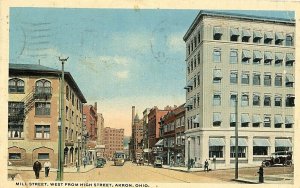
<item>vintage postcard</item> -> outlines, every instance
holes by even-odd
[[[1,148],[2,182],[8,187],[150,187],[231,186],[236,187],[253,185],[294,187],[298,186],[297,141],[298,124],[297,81],[298,74],[297,56],[298,20],[298,2],[260,1],[251,1],[221,3],[216,1],[207,2],[135,1],[108,1],[102,2],[60,1],[3,1],[1,5],[1,102],[3,106],[0,117],[3,126]]]

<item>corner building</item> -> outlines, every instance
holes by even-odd
[[[215,155],[217,165],[229,166],[234,163],[235,151],[235,126],[238,125],[239,132],[238,145],[239,163],[254,164],[260,164],[263,159],[269,156],[272,152],[286,150],[293,150],[294,130],[294,108],[295,90],[294,86],[295,64],[294,54],[295,22],[291,20],[264,17],[260,17],[214,11],[200,11],[183,38],[186,43],[186,98],[186,133],[185,156],[188,156],[188,142],[190,142],[190,158],[202,166],[206,159],[212,159]]]

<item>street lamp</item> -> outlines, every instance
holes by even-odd
[[[191,167],[190,160],[190,145],[191,137],[188,137],[188,170],[189,172]]]
[[[61,154],[61,146],[62,148],[61,139],[61,130],[62,132],[61,127],[61,118],[59,118],[58,123],[59,138],[58,147],[58,163],[57,178],[55,178],[59,181],[61,181],[61,170],[62,172],[61,165],[62,167],[61,162],[63,162],[59,159],[61,159],[62,152]]]
[[[239,126],[238,121],[238,93],[236,96],[236,109],[235,107],[236,113],[236,118],[235,133],[235,179],[238,179],[238,124]]]

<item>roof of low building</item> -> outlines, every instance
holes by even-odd
[[[10,76],[27,75],[42,75],[44,76],[49,75],[59,77],[61,74],[61,70],[55,69],[41,65],[37,64],[21,64],[9,63],[9,74]],[[85,98],[77,84],[73,78],[70,72],[65,72],[65,78],[66,80],[75,92],[76,92],[82,103],[86,103],[87,102]]]

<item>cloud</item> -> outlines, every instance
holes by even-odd
[[[119,71],[115,73],[115,76],[120,79],[124,79],[128,78],[128,71]]]
[[[181,33],[174,33],[170,35],[169,35],[167,39],[167,46],[168,50],[175,52],[185,52],[185,44],[182,38],[183,34]]]

